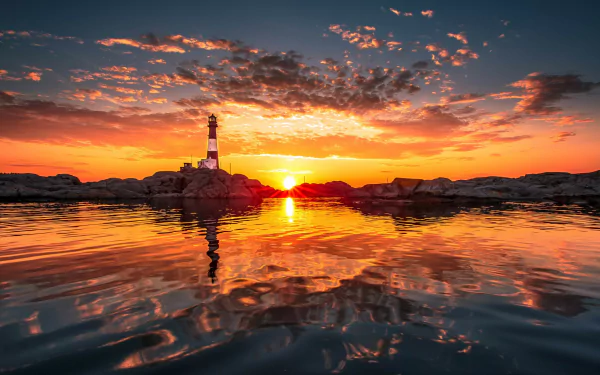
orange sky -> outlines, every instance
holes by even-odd
[[[83,38],[30,31],[0,30],[0,46],[10,58],[0,69],[0,172],[27,172],[47,175],[69,172],[85,182],[119,176],[141,178],[163,170],[176,170],[192,157],[194,164],[207,153],[207,115],[216,113],[218,120],[220,166],[281,189],[284,177],[292,175],[300,182],[345,181],[354,186],[387,181],[397,177],[456,179],[495,175],[512,177],[547,171],[586,172],[600,169],[598,113],[594,95],[599,84],[591,77],[572,73],[559,64],[549,74],[539,70],[547,60],[514,61],[511,45],[520,43],[516,29],[508,21],[497,22],[503,38],[451,25],[442,33],[431,23],[437,13],[428,11],[411,21],[423,29],[417,36],[401,38],[395,31],[398,14],[387,12],[381,24],[354,25],[329,23],[313,41],[330,47],[316,52],[310,38],[303,43],[307,53],[273,47],[261,48],[244,41],[178,34]],[[63,44],[57,51],[37,40]],[[423,30],[431,30],[427,38],[422,37]],[[21,51],[33,47],[28,55]]]
[[[236,127],[252,127],[235,118],[224,117],[220,120],[219,145],[221,167],[234,173],[242,173],[279,188],[286,176],[293,175],[298,182],[324,182],[334,180],[346,181],[355,187],[396,177],[426,178],[447,177],[453,179],[468,178],[476,176],[495,175],[514,177],[529,173],[548,171],[586,172],[597,169],[600,161],[600,148],[594,147],[595,139],[600,139],[600,132],[596,129],[587,129],[575,141],[554,143],[550,139],[551,129],[531,129],[538,136],[516,142],[483,144],[480,148],[469,151],[453,151],[453,147],[444,147],[419,155],[419,150],[403,153],[401,144],[387,143],[376,136],[372,139],[339,136],[316,135],[312,138],[296,139],[291,128],[309,128],[311,119],[300,119],[292,125],[287,121],[269,120],[270,126],[283,129],[278,134],[282,139],[264,141],[272,143],[261,153],[244,152],[244,147],[250,147],[255,137],[250,133],[244,144],[228,139],[227,133]],[[29,172],[44,175],[67,173],[76,175],[84,181],[92,181],[112,177],[129,177],[142,178],[160,170],[177,170],[187,158],[183,155],[190,153],[195,163],[206,151],[206,129],[200,125],[197,133],[181,142],[187,149],[181,150],[182,158],[153,156],[154,151],[142,147],[80,146],[11,141],[1,141],[0,165],[3,172]],[[164,137],[165,143],[171,149],[178,149],[177,140]],[[347,156],[348,150],[354,147],[373,149],[352,152]],[[387,154],[386,147],[398,149]],[[406,149],[412,149],[410,140]],[[394,152],[403,156],[395,158]],[[357,132],[364,129],[357,127]]]

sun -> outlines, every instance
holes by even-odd
[[[284,188],[287,190],[291,189],[292,188],[296,185],[296,181],[294,177],[292,176],[288,176],[284,179],[283,184]]]

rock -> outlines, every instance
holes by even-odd
[[[429,196],[442,195],[446,191],[453,188],[453,182],[446,178],[438,178],[431,180],[424,180],[413,190],[413,195]]]
[[[33,174],[0,174],[0,199],[15,199],[43,198],[52,199],[116,199],[166,197],[251,200],[263,197],[343,197],[375,201],[385,205],[392,201],[405,205],[408,200],[431,203],[458,200],[551,200],[563,203],[580,203],[597,204],[600,199],[600,171],[580,174],[573,174],[556,172],[526,175],[515,179],[494,176],[455,181],[444,178],[428,180],[397,178],[390,183],[366,185],[360,188],[354,188],[344,182],[336,181],[320,184],[302,184],[288,191],[280,191],[241,174],[230,175],[222,170],[196,169],[186,173],[162,171],[141,180],[112,178],[96,182],[82,183],[77,177],[66,174],[44,177]]]
[[[237,181],[246,180],[248,179],[248,177],[242,174],[235,174],[231,176],[231,178],[233,182]]]
[[[354,190],[348,193],[347,197],[350,198],[370,198],[371,196],[371,194],[367,191],[361,188],[357,188],[359,189],[354,189]]]
[[[400,188],[396,185],[389,184],[369,184],[365,185],[362,189],[368,192],[372,198],[376,198],[389,199],[398,198],[400,193]]]
[[[123,180],[117,179],[111,179],[106,182],[106,189],[111,193],[118,197],[123,198],[143,198],[148,194],[148,189],[145,184],[141,181],[134,179],[127,179]]]
[[[182,192],[188,184],[188,181],[182,173],[178,172],[158,172],[151,176],[147,177],[142,180],[147,188],[150,195],[158,195],[177,194]]]
[[[249,199],[254,198],[258,195],[257,194],[240,182],[236,182],[231,185],[231,186],[229,190],[228,198],[233,199],[237,199],[244,198]]]
[[[424,181],[421,179],[399,178],[395,178],[391,183],[392,186],[396,186],[398,190],[398,197],[403,198],[407,198],[412,196],[417,187]]]

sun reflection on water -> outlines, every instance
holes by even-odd
[[[285,199],[285,213],[288,218],[288,222],[292,223],[294,220],[293,221],[294,211],[294,202],[293,198],[289,197]]]

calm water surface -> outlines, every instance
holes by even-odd
[[[0,204],[0,372],[42,374],[97,373],[244,374],[600,374],[600,214],[580,207],[537,204],[510,204],[488,207],[377,207],[345,205],[335,200],[272,199],[259,204],[186,201],[162,201],[150,204],[36,203]]]

